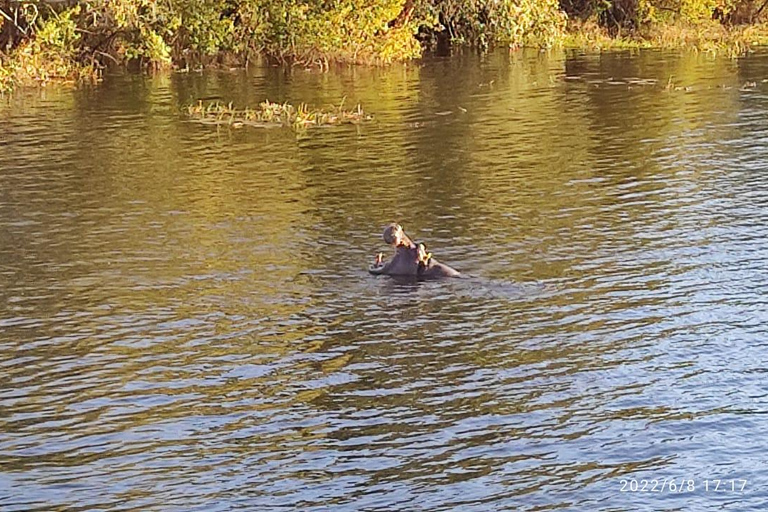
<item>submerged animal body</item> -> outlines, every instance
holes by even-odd
[[[418,277],[420,267],[418,257],[418,247],[397,246],[394,255],[389,261],[381,262],[381,255],[377,258],[377,262],[373,265],[369,267],[369,272],[373,274],[396,275]]]
[[[393,223],[386,227],[382,236],[385,242],[394,247],[394,255],[388,262],[382,262],[383,256],[379,254],[374,264],[369,267],[369,272],[376,275],[409,276],[421,279],[433,279],[447,277],[460,277],[460,273],[447,265],[441,263],[432,257],[431,253],[427,253],[424,244],[415,244],[404,232],[399,224]]]
[[[447,277],[460,277],[461,273],[449,266],[439,262],[435,259],[430,257],[426,262],[421,262],[419,266],[417,277],[425,279],[435,279]]]

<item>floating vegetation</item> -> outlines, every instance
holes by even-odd
[[[302,129],[315,126],[326,126],[346,124],[358,124],[373,119],[371,115],[365,113],[359,104],[354,110],[344,110],[342,101],[341,105],[325,110],[313,110],[303,103],[296,107],[287,103],[273,103],[267,100],[260,104],[258,109],[246,108],[242,110],[234,108],[232,103],[226,104],[219,102],[205,104],[201,101],[186,108],[191,119],[207,124],[226,125],[235,127],[250,126],[258,127],[285,126],[295,129]]]

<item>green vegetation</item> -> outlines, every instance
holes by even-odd
[[[469,45],[484,50],[493,45],[505,45],[510,47],[533,46],[547,47],[557,44],[565,29],[566,15],[560,8],[557,0],[442,0],[420,2],[417,13],[420,19],[433,20],[432,24],[422,27],[421,38],[427,45],[446,49],[453,45]]]
[[[303,103],[297,108],[289,104],[272,103],[267,100],[259,105],[258,109],[235,109],[232,104],[224,104],[216,102],[205,105],[201,102],[187,107],[187,113],[191,119],[208,124],[217,124],[237,127],[248,126],[288,126],[298,130],[313,126],[320,126],[346,124],[358,124],[373,118],[365,114],[360,105],[351,111],[343,109],[343,104],[338,107],[327,110],[311,110]]]
[[[624,33],[615,33],[590,21],[584,22],[572,21],[562,41],[563,46],[570,48],[577,48],[593,50],[614,50],[636,48],[688,49],[716,54],[724,54],[730,56],[738,56],[749,52],[753,47],[768,45],[768,25],[760,24],[728,26],[712,20],[696,24],[676,23],[653,23],[642,25],[637,29]]]
[[[74,80],[97,77],[101,69],[111,65],[125,65],[137,68],[189,67],[219,63],[244,64],[255,56],[296,65],[325,68],[332,62],[385,63],[418,57],[424,49],[445,52],[458,45],[468,45],[484,50],[493,46],[569,46],[606,48],[632,46],[694,47],[700,49],[739,53],[766,40],[767,30],[760,22],[766,4],[749,0],[286,0],[113,0],[105,3],[91,0],[0,0],[0,91],[18,85],[59,79]]]

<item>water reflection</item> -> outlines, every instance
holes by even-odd
[[[765,355],[766,180],[762,177],[766,54],[735,61],[646,51],[638,54],[521,53],[484,57],[464,56],[384,69],[341,69],[325,74],[275,69],[152,77],[117,76],[96,87],[22,92],[0,105],[0,411],[0,507],[4,510],[210,510],[254,509],[433,510],[587,509],[591,510],[764,508],[761,429],[766,405],[761,362]],[[218,129],[186,121],[180,107],[201,97],[218,97],[244,107],[265,99],[316,104],[360,103],[377,116],[374,124],[312,131]],[[395,217],[445,261],[473,276],[466,280],[409,284],[368,276],[364,268],[380,247],[380,227]],[[694,479],[693,492],[621,493],[621,478]],[[707,493],[704,479],[748,479],[745,492]]]

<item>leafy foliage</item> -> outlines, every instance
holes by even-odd
[[[0,89],[10,89],[14,84],[29,82],[45,82],[55,79],[66,79],[81,78],[93,76],[93,66],[78,61],[78,48],[81,38],[77,25],[77,19],[81,12],[81,8],[77,6],[58,14],[41,20],[34,39],[22,40],[15,50],[13,59],[6,57],[0,58]]]
[[[560,0],[561,7],[569,16],[582,20],[595,19],[599,20],[600,25],[609,29],[614,33],[630,31],[653,25],[680,25],[688,27],[699,25],[711,25],[713,21],[728,24],[736,20],[734,14],[752,12],[753,0]],[[749,21],[755,21],[750,16]],[[738,16],[743,20],[745,16]]]
[[[560,9],[557,0],[500,0],[494,1],[472,0],[468,1],[454,0],[440,0],[422,3],[421,9],[425,18],[434,17],[444,29],[451,43],[466,44],[485,49],[494,44],[502,44],[514,47],[533,45],[538,46],[551,46],[559,40],[564,30],[566,17]]]
[[[283,2],[268,0],[244,0],[240,5],[242,25],[238,31],[241,35],[252,34],[248,42],[249,50],[259,49],[268,55],[281,61],[292,61],[305,64],[314,63],[327,64],[329,60],[389,62],[393,60],[411,58],[420,55],[420,48],[413,36],[417,28],[413,23],[402,27],[390,27],[389,22],[397,17],[403,6],[402,0],[350,0],[331,2],[316,0],[290,0]]]

